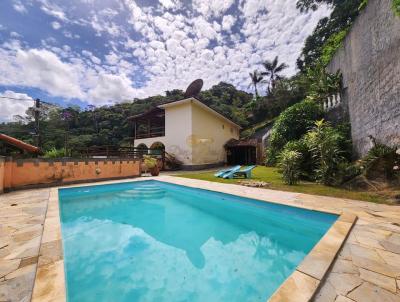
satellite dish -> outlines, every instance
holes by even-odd
[[[203,86],[203,80],[201,79],[197,79],[190,84],[186,90],[185,95],[184,93],[185,98],[188,98],[197,96],[200,92]]]

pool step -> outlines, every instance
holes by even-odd
[[[151,199],[158,199],[164,197],[165,193],[165,191],[164,190],[159,188],[155,186],[151,188],[147,188],[143,189],[143,187],[139,187],[121,192],[120,192],[115,195],[121,198],[126,199],[139,198],[144,199],[142,198]]]

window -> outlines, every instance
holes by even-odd
[[[224,129],[224,124],[222,124],[222,129]]]

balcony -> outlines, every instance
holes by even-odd
[[[165,113],[164,109],[158,108],[156,107],[146,112],[129,118],[130,122],[133,123],[133,139],[141,139],[159,137],[165,136]]]

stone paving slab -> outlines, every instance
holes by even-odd
[[[285,293],[294,292],[298,294],[298,301],[333,301],[337,302],[400,301],[400,207],[349,200],[295,193],[245,187],[231,184],[225,184],[167,176],[161,176],[156,179],[194,187],[198,187],[248,197],[305,208],[339,214],[347,213],[340,219],[346,223],[346,215],[356,215],[358,220],[340,249],[333,264],[323,270],[329,270],[322,280],[316,279],[321,277],[321,271],[308,272],[315,277],[299,271],[291,275],[288,284],[292,284],[276,301],[286,301]],[[13,301],[65,301],[65,288],[64,271],[61,248],[62,244],[59,227],[58,204],[56,194],[57,188],[21,191],[0,195],[0,302]],[[49,286],[57,285],[50,295],[46,295]],[[36,275],[36,279],[48,282],[35,282],[35,294],[31,299]],[[124,180],[127,181],[138,181],[144,178]],[[96,183],[97,184],[113,183],[122,181]],[[45,222],[46,211],[48,216]]]

